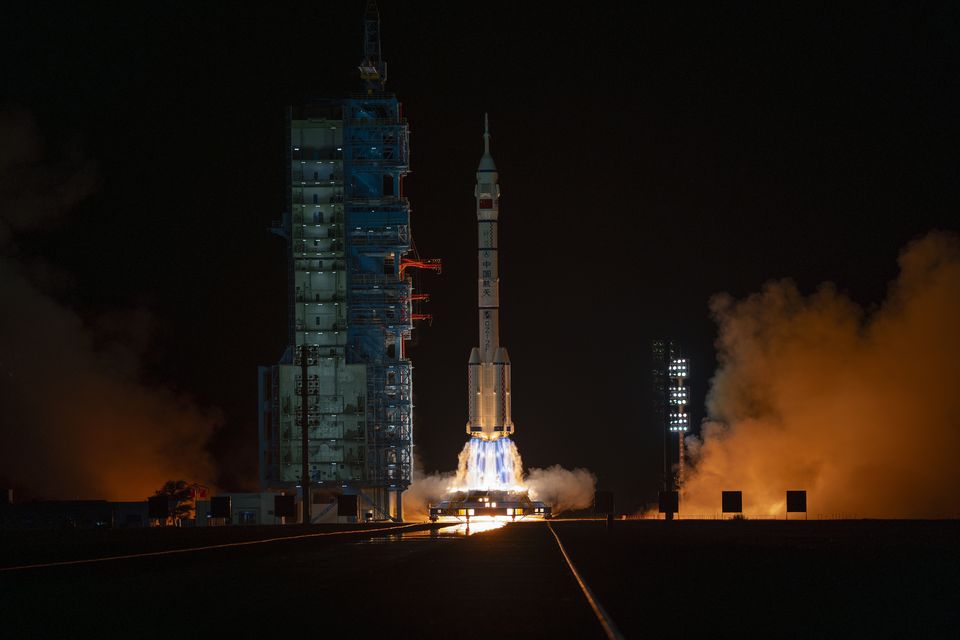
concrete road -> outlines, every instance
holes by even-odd
[[[382,534],[359,540],[303,539],[169,555],[0,573],[2,621],[10,637],[192,637],[214,633],[249,637],[306,630],[312,635],[343,632],[348,637],[388,636],[402,638],[605,637],[545,526],[519,526],[470,536],[448,531],[438,533]]]
[[[545,524],[531,522],[464,537],[453,531],[371,532],[359,536],[311,538],[96,563],[0,572],[0,614],[5,637],[194,637],[213,633],[249,637],[283,633],[344,634],[348,637],[445,638],[608,638]],[[576,568],[625,637],[949,637],[959,624],[956,602],[960,601],[960,525],[956,522],[617,522],[609,532],[602,522],[552,522]],[[91,542],[82,548],[89,558]]]

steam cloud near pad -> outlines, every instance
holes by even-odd
[[[564,511],[588,508],[592,503],[597,479],[590,471],[580,468],[570,470],[554,465],[545,469],[533,468],[523,475],[518,490],[528,491],[531,499],[541,501],[550,506],[555,516]],[[460,468],[457,472],[426,474],[416,467],[411,487],[404,493],[404,506],[406,517],[413,519],[425,519],[428,514],[428,504],[435,504],[449,495],[451,491],[464,490],[463,480],[471,474],[464,467],[470,458],[464,456],[472,449],[469,441],[460,456]],[[522,463],[517,451],[515,463],[522,475]],[[515,444],[506,440],[512,448],[516,450]]]

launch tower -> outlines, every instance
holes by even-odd
[[[363,56],[359,69],[364,90],[344,98],[333,98],[287,109],[286,207],[271,231],[287,240],[288,346],[278,364],[259,368],[259,401],[260,479],[262,490],[281,490],[307,486],[305,510],[314,522],[335,519],[337,495],[357,495],[361,511],[372,511],[375,517],[402,520],[401,494],[411,482],[413,433],[412,412],[412,366],[404,351],[415,320],[428,317],[413,308],[427,297],[414,292],[409,270],[416,267],[439,270],[439,261],[411,258],[410,204],[404,194],[403,180],[409,170],[408,126],[396,95],[385,91],[386,65],[380,54],[379,15],[375,2],[369,0],[364,21]]]

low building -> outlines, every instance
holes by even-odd
[[[282,494],[270,492],[258,493],[221,493],[217,497],[230,497],[230,519],[212,517],[210,500],[201,500],[196,502],[196,526],[251,525],[274,525],[299,523],[299,498],[297,498],[298,515],[284,519],[275,514],[275,498]],[[342,494],[336,492],[312,491],[311,524],[344,524],[357,522],[360,518],[356,515],[342,515],[344,508],[338,508],[339,501],[343,500]],[[370,503],[364,508],[361,500],[357,500],[365,520],[373,520],[373,507]]]

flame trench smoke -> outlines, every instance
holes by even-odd
[[[142,330],[148,319],[143,313],[118,312],[90,319],[60,300],[71,279],[38,258],[25,255],[15,243],[23,235],[55,228],[61,216],[97,189],[97,168],[75,148],[68,148],[51,161],[35,121],[25,110],[0,106],[0,290],[4,295],[0,320],[0,427],[5,439],[0,449],[0,483],[34,496],[60,498],[144,499],[170,478],[208,481],[214,473],[204,447],[216,421],[179,394],[142,382],[139,347],[146,341]]]
[[[956,459],[960,444],[960,265],[960,242],[955,235],[933,233],[907,246],[899,258],[900,271],[880,309],[867,313],[827,283],[805,298],[790,281],[769,282],[761,292],[738,302],[723,294],[712,299],[711,308],[719,327],[718,348],[720,365],[707,399],[708,419],[703,426],[701,442],[693,441],[690,452],[694,467],[683,488],[682,511],[692,514],[717,512],[721,490],[743,490],[745,513],[783,515],[786,489],[807,489],[810,513],[857,515],[861,517],[957,517],[960,513],[960,467]]]
[[[520,454],[515,442],[508,438],[501,438],[495,441],[486,441],[479,438],[471,438],[460,453],[457,472],[426,474],[420,470],[419,464],[415,465],[413,481],[404,496],[405,515],[413,519],[427,518],[429,504],[436,503],[445,498],[452,492],[479,490],[526,491],[531,499],[541,501],[550,506],[556,515],[564,511],[587,508],[592,504],[597,478],[588,470],[581,468],[571,470],[555,465],[545,469],[532,468],[525,475]]]

